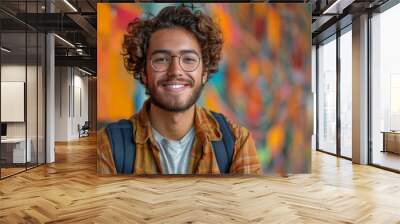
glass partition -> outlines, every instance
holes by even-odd
[[[37,103],[38,101],[37,110],[37,132],[38,130],[37,139],[37,161],[39,165],[45,163],[46,154],[45,151],[45,93],[45,86],[46,88],[45,81],[46,81],[45,76],[45,67],[46,63],[45,62],[46,58],[45,45],[46,43],[45,34],[41,33],[38,33],[38,58],[37,73],[38,71],[37,78]]]
[[[5,131],[3,130],[1,142],[1,175],[4,177],[26,170],[26,162],[30,162],[31,151],[28,144],[28,150],[27,152],[26,129],[26,93],[27,87],[26,83],[27,69],[26,62],[27,58],[26,45],[26,33],[24,32],[10,32],[8,33],[2,32],[1,37],[1,87],[1,122]]]
[[[38,51],[37,46],[38,36],[36,32],[27,32],[27,50],[28,54],[27,69],[27,96],[26,100],[27,108],[26,106],[27,114],[27,144],[28,142],[27,150],[30,151],[30,157],[27,164],[28,168],[32,167],[37,165],[37,132],[38,124],[37,126],[38,118],[37,120],[38,113],[37,109],[38,104],[37,100],[38,94],[37,82],[38,76],[38,65],[37,67],[38,59]]]
[[[39,165],[45,163],[45,65],[45,35],[35,28],[21,21],[29,13],[39,13],[43,12],[44,1],[0,1],[0,7],[4,10],[0,12],[0,39],[1,55],[0,59],[1,103],[0,107],[1,115],[1,130],[2,134],[0,148],[0,177],[1,179]]]

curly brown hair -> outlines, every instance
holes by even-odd
[[[140,80],[143,85],[142,74],[145,74],[146,56],[149,45],[151,34],[161,29],[168,28],[181,27],[194,34],[200,45],[202,53],[203,69],[210,75],[218,70],[218,63],[221,57],[221,52],[223,40],[221,31],[219,27],[210,17],[199,10],[193,12],[188,8],[184,6],[169,6],[162,9],[157,16],[150,19],[142,19],[136,18],[128,24],[127,32],[124,36],[122,53],[126,69],[133,74],[134,78]]]

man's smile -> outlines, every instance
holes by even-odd
[[[161,86],[164,91],[174,93],[179,93],[193,86],[192,82],[182,81],[166,81],[160,83],[159,86]]]

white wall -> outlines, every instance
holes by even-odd
[[[1,81],[1,108],[5,108],[1,110],[1,122],[24,122],[25,120],[24,116],[25,88],[25,82],[9,82]],[[35,106],[34,108],[36,108],[36,104]]]
[[[13,64],[15,65],[2,65],[1,68],[1,81],[21,81],[25,82],[25,64],[23,65]],[[28,70],[33,68],[28,66]]]
[[[79,138],[78,128],[78,124],[82,126],[88,119],[88,78],[82,75],[85,75],[75,68],[69,67],[56,67],[56,77],[55,108],[55,122],[56,124],[55,141],[67,141]]]
[[[72,125],[71,135],[77,137],[78,137],[78,127],[77,129],[78,124],[83,125],[85,121],[88,121],[88,79],[86,76],[84,77],[80,75],[84,73],[80,73],[76,74],[77,70],[75,70],[74,81],[73,86],[74,84],[74,90],[73,94],[74,102],[73,114]]]
[[[21,122],[7,122],[7,138],[25,138],[25,134],[29,140],[32,158],[31,162],[36,162],[37,158],[39,163],[44,163],[45,156],[44,127],[45,123],[44,116],[44,88],[42,68],[40,65],[39,67],[28,65],[26,68],[25,64],[3,64],[1,67],[1,81],[16,82],[22,82],[26,83],[26,107],[24,102],[22,108],[20,109],[22,113],[26,113],[26,120]],[[9,107],[2,107],[1,110],[13,110]],[[7,95],[2,95],[2,98],[7,97]]]
[[[68,73],[69,69],[66,67],[56,67],[55,70],[55,141],[64,141],[68,140],[68,127],[67,123],[69,114],[68,113],[68,106],[69,108],[68,102],[69,98],[68,94],[69,78]]]
[[[28,76],[32,74],[36,75],[36,67],[32,66],[27,66],[27,69],[25,65],[12,64],[6,64],[1,66],[1,81],[12,82],[16,81],[21,82],[26,82],[25,78],[26,74],[26,69]],[[7,137],[25,137],[25,122],[7,122]],[[36,97],[36,88],[27,88],[27,103],[33,102]],[[36,113],[28,113],[27,115],[28,123],[34,120],[36,124]],[[36,85],[36,80],[33,84],[32,78],[28,77],[30,85]],[[33,127],[33,125],[28,125],[28,128]],[[7,108],[1,108],[1,110],[7,110]],[[35,105],[29,105],[36,108],[36,103]],[[30,132],[28,129],[28,136]],[[34,128],[36,131],[36,126]]]

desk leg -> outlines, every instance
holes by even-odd
[[[384,132],[383,135],[383,150],[380,152],[386,152],[386,149],[385,151],[386,147],[386,136]]]

